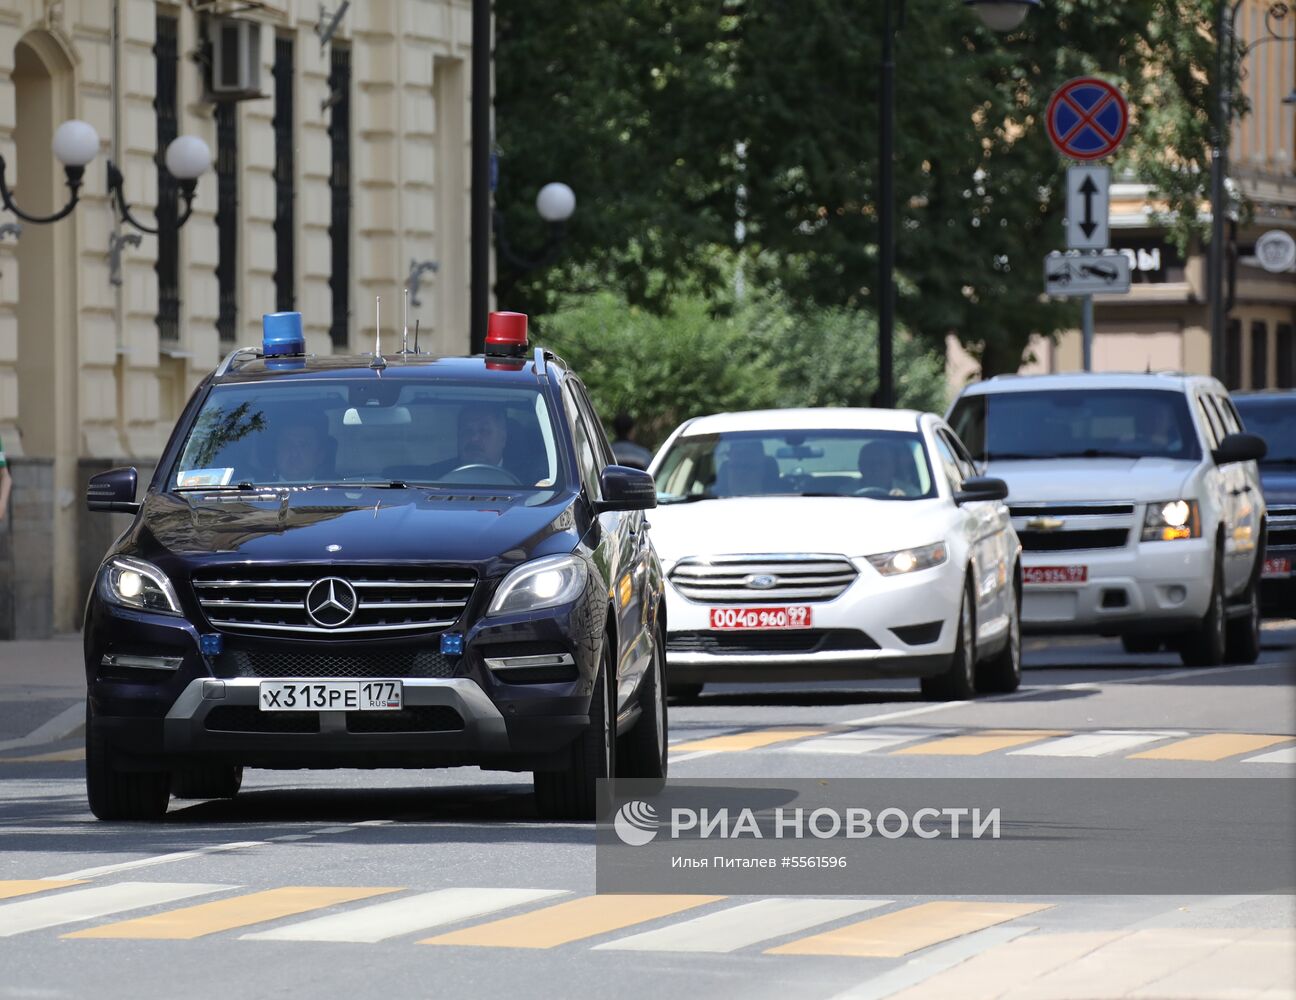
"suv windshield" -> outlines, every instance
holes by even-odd
[[[1263,438],[1269,450],[1260,465],[1296,465],[1296,396],[1269,398],[1240,396],[1233,397],[1233,401],[1243,420],[1246,430]]]
[[[965,396],[956,403],[949,423],[977,461],[1085,457],[1157,457],[1191,460],[1200,459],[1200,447],[1184,394],[1174,391],[1150,389],[1070,389],[1062,390],[989,393]]]
[[[551,488],[559,485],[562,467],[546,399],[536,389],[385,379],[246,383],[215,387],[204,402],[168,480],[168,489],[188,489],[286,484],[297,485],[368,484],[387,486],[418,485],[475,485],[514,488]]]
[[[665,456],[655,476],[662,504],[731,497],[770,495],[861,496],[885,499],[917,499],[935,496],[933,479],[922,437],[917,433],[864,430],[774,430],[685,436],[677,440]]]

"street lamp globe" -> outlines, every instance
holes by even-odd
[[[74,119],[63,122],[55,131],[52,143],[53,154],[64,167],[83,168],[94,159],[99,150],[99,137],[93,126],[84,121]]]
[[[551,182],[542,187],[537,196],[536,203],[537,212],[546,222],[559,223],[567,221],[573,215],[576,204],[576,198],[574,192],[567,184],[559,182]]]
[[[209,169],[212,161],[210,149],[205,141],[194,135],[182,135],[173,140],[168,146],[165,155],[166,169],[177,179],[183,181],[194,181]]]
[[[1040,0],[964,0],[965,5],[973,7],[987,28],[999,32],[1012,31],[1021,25],[1029,11],[1040,6]]]

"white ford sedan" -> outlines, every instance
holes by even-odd
[[[980,478],[962,444],[940,417],[915,411],[836,408],[762,411],[715,415],[689,420],[673,433],[651,463],[659,494],[650,532],[667,574],[667,656],[672,693],[694,696],[708,681],[806,680],[917,677],[928,698],[963,699],[980,692],[1014,691],[1020,680],[1020,546],[1003,500],[1008,490],[1001,480]]]

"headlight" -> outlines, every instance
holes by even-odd
[[[1141,536],[1142,541],[1166,541],[1201,537],[1201,525],[1197,500],[1179,500],[1148,504]]]
[[[142,610],[170,614],[180,614],[179,602],[171,582],[159,568],[150,563],[130,557],[116,556],[109,559],[101,571],[99,581],[99,591],[104,600],[117,605]]]
[[[867,556],[868,560],[878,572],[884,576],[898,575],[934,567],[945,562],[948,554],[945,543],[939,542],[930,545]]]
[[[588,573],[585,563],[573,555],[561,555],[541,558],[524,564],[511,571],[497,589],[488,611],[487,615],[531,611],[558,606],[572,601],[581,594],[586,584]]]

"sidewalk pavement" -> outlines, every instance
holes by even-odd
[[[47,745],[75,736],[82,727],[85,684],[81,634],[73,633],[46,640],[0,641],[0,752]]]

